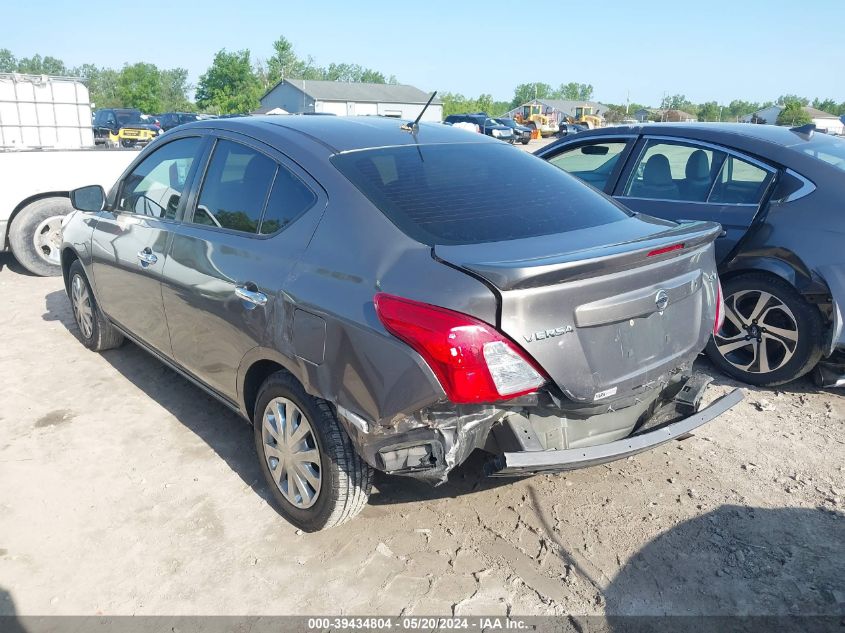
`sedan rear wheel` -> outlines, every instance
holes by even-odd
[[[346,431],[329,403],[307,394],[300,383],[289,373],[280,371],[269,376],[259,391],[253,417],[255,443],[261,468],[280,512],[288,521],[305,531],[312,532],[341,524],[356,516],[366,504],[372,484],[373,470],[356,452]]]
[[[753,273],[730,279],[724,283],[725,319],[723,326],[708,344],[707,352],[712,361],[726,373],[749,384],[771,386],[786,383],[803,375],[812,369],[821,357],[823,323],[819,310],[807,302],[787,282],[763,274]]]

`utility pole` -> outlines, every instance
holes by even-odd
[[[630,95],[630,90],[628,90],[626,94],[626,117],[629,113]]]

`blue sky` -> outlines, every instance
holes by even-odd
[[[250,49],[254,58],[268,58],[277,35],[284,35],[293,42],[300,56],[312,55],[320,66],[333,62],[360,63],[426,90],[452,91],[474,96],[486,91],[498,99],[511,99],[515,84],[541,80],[553,85],[573,81],[593,84],[597,100],[622,104],[629,92],[631,101],[656,105],[664,94],[684,93],[691,101],[770,100],[786,92],[845,101],[845,0],[744,0],[718,3],[597,0],[590,2],[486,2],[473,9],[467,2],[409,2],[387,3],[330,2],[235,2],[222,0],[146,2],[43,0],[39,2],[10,2],[3,8],[3,32],[0,43],[20,58],[37,53],[59,57],[71,66],[86,62],[115,67],[139,61],[189,69],[192,83],[204,72],[218,49]],[[718,7],[718,11],[706,11],[702,6]]]

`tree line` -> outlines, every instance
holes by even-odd
[[[162,69],[151,63],[124,64],[120,69],[87,64],[71,67],[62,60],[51,56],[16,57],[10,49],[0,48],[0,72],[79,77],[87,84],[92,103],[98,108],[123,107],[140,109],[144,113],[157,113],[169,111],[202,111],[217,114],[246,113],[259,107],[259,99],[265,91],[283,78],[379,83],[398,83],[395,76],[386,76],[379,71],[350,63],[334,63],[320,67],[311,56],[299,57],[288,40],[282,35],[273,43],[273,54],[267,59],[253,59],[249,49],[232,52],[222,49],[216,53],[211,64],[195,86],[189,83],[187,68]],[[189,96],[195,88],[195,102]]]
[[[353,63],[331,63],[326,66],[319,66],[311,55],[300,57],[289,40],[281,35],[273,44],[271,56],[265,59],[253,58],[249,49],[234,51],[221,50],[216,53],[210,66],[200,77],[196,86],[189,84],[187,70],[183,68],[161,69],[150,63],[125,64],[119,69],[86,64],[72,68],[56,57],[35,55],[18,59],[9,49],[0,49],[0,72],[73,76],[82,78],[88,86],[92,102],[98,107],[133,107],[148,113],[200,110],[217,114],[245,113],[257,109],[263,93],[282,79],[311,79],[349,82],[398,83],[396,77]],[[778,123],[797,125],[810,121],[803,107],[807,105],[838,116],[845,115],[845,102],[786,94],[773,101],[755,102],[736,99],[724,104],[713,100],[694,104],[683,94],[666,95],[649,116],[652,120],[661,120],[660,110],[679,110],[689,113],[700,121],[735,121],[760,109],[776,104],[785,106]],[[561,83],[556,87],[544,81],[518,84],[510,101],[494,100],[491,94],[484,93],[474,98],[451,92],[440,93],[444,116],[466,112],[485,112],[498,116],[535,98],[589,101],[594,99],[593,85],[577,82]],[[637,103],[619,104],[605,103],[608,109],[604,114],[609,123],[617,123],[647,106]],[[195,88],[195,102],[189,97]]]

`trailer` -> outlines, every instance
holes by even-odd
[[[10,250],[21,265],[32,273],[43,276],[60,274],[61,220],[72,210],[68,193],[77,187],[98,183],[108,190],[137,154],[136,150],[94,149],[89,91],[82,81],[74,78],[0,73],[0,251]]]

